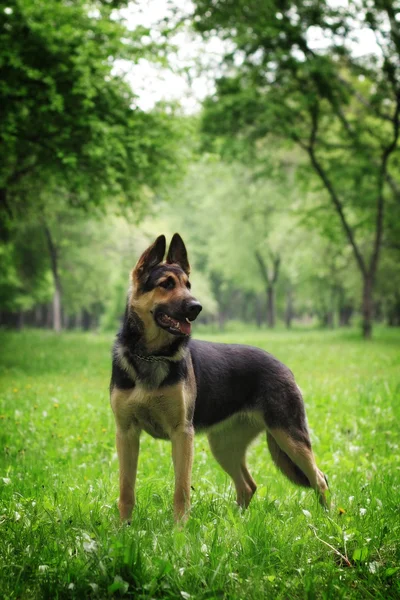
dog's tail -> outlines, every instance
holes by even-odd
[[[274,462],[280,471],[291,481],[300,486],[307,487],[311,487],[309,480],[303,472],[289,457],[279,446],[272,435],[267,431],[267,441],[268,447]]]

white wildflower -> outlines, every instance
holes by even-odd
[[[95,552],[97,550],[98,546],[97,542],[91,538],[89,534],[87,532],[83,532],[82,535],[77,537],[77,543],[82,543],[82,546],[85,551],[91,553]]]
[[[46,572],[49,568],[49,566],[47,565],[39,565],[38,570],[42,573]]]
[[[377,573],[378,570],[381,564],[376,561],[373,561],[368,564],[368,568],[369,572],[373,574]]]
[[[97,545],[96,541],[92,540],[91,541],[87,541],[83,542],[83,547],[86,552],[96,552],[98,546]]]

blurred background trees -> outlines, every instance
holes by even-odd
[[[205,303],[202,322],[224,328],[231,320],[257,326],[344,326],[361,324],[364,337],[370,337],[374,320],[400,326],[400,173],[399,169],[400,43],[397,2],[370,0],[338,6],[328,2],[195,0],[179,21],[180,4],[155,37],[150,29],[121,17],[128,2],[84,2],[12,0],[0,3],[0,326],[115,329],[123,309],[129,271],[143,247],[158,234],[180,232],[188,244],[195,279],[194,292]],[[116,68],[118,59],[134,65],[146,60],[167,67],[174,48],[173,32],[180,27],[191,28],[205,38],[222,38],[225,51],[214,74],[215,88],[195,115],[187,115],[175,104],[159,102],[150,110],[141,109],[138,92]]]
[[[218,79],[216,93],[205,102],[203,127],[210,135],[245,140],[252,145],[273,143],[274,139],[291,142],[302,150],[308,159],[310,184],[320,189],[320,201],[330,203],[332,218],[337,218],[341,225],[344,244],[350,245],[363,282],[362,301],[363,332],[365,337],[370,337],[373,317],[373,294],[385,231],[385,222],[399,217],[398,207],[400,196],[398,161],[393,156],[398,149],[400,106],[400,35],[396,2],[368,0],[335,5],[329,2],[278,1],[249,3],[241,0],[195,0],[194,26],[204,34],[217,32],[232,42],[234,47],[224,58],[228,73]],[[353,50],[358,35],[367,30],[376,46],[376,51],[359,57]]]
[[[0,40],[1,52],[0,75],[1,112],[0,123],[0,206],[3,235],[19,254],[19,239],[27,247],[39,246],[47,255],[53,290],[52,320],[54,329],[58,331],[62,328],[62,263],[66,245],[65,232],[60,230],[60,223],[75,221],[83,226],[75,236],[83,254],[88,250],[83,215],[88,219],[99,206],[105,210],[125,208],[138,214],[153,188],[159,187],[175,174],[178,164],[177,123],[161,109],[146,113],[136,106],[134,90],[112,70],[115,59],[137,61],[145,56],[162,56],[164,48],[142,42],[147,32],[141,27],[129,32],[118,20],[115,11],[124,2],[67,2],[52,0],[43,3],[32,0],[15,0],[0,3]],[[16,297],[26,290],[23,273],[16,268],[6,274],[5,285],[11,290],[9,281],[13,280]],[[21,239],[26,228],[32,233],[31,243]],[[26,298],[22,302],[21,309],[28,307]],[[6,249],[7,256],[12,256],[13,249]],[[39,273],[44,265],[40,256]]]

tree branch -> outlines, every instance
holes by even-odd
[[[360,141],[357,131],[353,127],[340,107],[330,94],[326,97],[334,112],[342,124],[349,137],[353,140],[355,144],[362,148],[364,152],[367,151],[367,157],[378,169],[378,166],[363,142]],[[393,118],[373,108],[363,97],[357,90],[355,90],[347,80],[338,75],[337,81],[348,88],[357,98],[363,105],[367,107],[381,118],[389,121],[393,123]],[[385,169],[385,178],[390,187],[395,198],[399,200],[400,194],[400,190],[396,183],[389,173]],[[306,41],[302,40],[301,48],[305,54],[311,57],[316,56],[308,46]],[[388,77],[392,84],[392,87],[396,95],[399,93],[393,72],[389,70]],[[397,26],[394,16],[393,9],[391,14],[388,18],[392,18],[391,25],[392,25],[391,34],[393,38],[393,23]],[[364,129],[374,138],[376,138],[375,133],[364,123]],[[313,79],[318,90],[319,84],[314,75]],[[304,143],[300,143],[298,138],[297,143],[304,149],[306,149]],[[396,39],[400,44],[400,36],[398,35]],[[383,55],[385,56],[384,50],[380,44]]]
[[[311,130],[309,142],[309,146],[310,148],[314,148],[317,136],[318,128],[319,108],[319,104],[317,101],[311,110],[310,109],[312,128],[311,126]]]
[[[389,173],[386,173],[386,180],[388,184],[391,189],[394,196],[397,201],[400,201],[400,189],[397,183],[392,177]]]
[[[281,261],[281,257],[278,255],[275,255],[275,257],[271,251],[271,255],[273,263],[273,268],[272,277],[270,282],[273,285],[277,282],[279,274],[279,270]]]
[[[49,228],[45,221],[43,221],[43,227],[47,241],[51,264],[51,268],[56,286],[60,286],[60,279],[58,269],[58,252],[52,236]]]
[[[377,205],[376,224],[374,246],[369,267],[369,273],[372,278],[375,276],[380,250],[382,240],[384,208],[384,185],[387,173],[387,167],[390,156],[393,152],[396,149],[399,137],[400,121],[400,91],[398,91],[397,96],[396,106],[393,119],[393,138],[391,142],[384,150],[382,155],[381,164],[378,182],[378,192]]]
[[[305,147],[304,143],[297,139],[297,142],[308,154],[314,169],[319,176],[328,192],[336,210],[339,215],[343,228],[350,243],[353,249],[356,260],[363,275],[367,274],[365,262],[356,243],[353,231],[347,221],[342,204],[335,190],[333,185],[318,159],[317,159],[314,146],[318,130],[318,111],[316,107],[311,112],[312,126],[309,145]]]
[[[356,260],[363,275],[367,275],[367,270],[365,262],[359,250],[352,230],[345,217],[343,206],[327,174],[318,160],[316,156],[313,148],[309,148],[308,153],[312,164],[315,170],[321,179],[330,196],[336,210],[339,215],[343,228],[350,243],[353,249]]]
[[[399,25],[396,19],[396,13],[394,8],[393,1],[387,0],[383,2],[384,11],[386,11],[390,24],[390,36],[393,43],[395,47],[399,57],[400,57],[400,34]]]
[[[269,277],[268,268],[261,254],[258,250],[255,250],[254,254],[257,262],[259,266],[262,277],[266,285],[268,286],[270,285],[270,281]]]
[[[375,115],[384,120],[391,122],[394,122],[391,116],[387,114],[383,113],[378,109],[372,106],[364,96],[357,90],[353,87],[351,83],[344,78],[338,75],[338,80],[354,95],[361,104],[370,110],[375,113]]]

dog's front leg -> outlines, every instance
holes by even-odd
[[[193,457],[194,432],[192,427],[185,427],[183,428],[177,428],[171,436],[172,448],[172,453],[175,475],[174,508],[174,516],[176,522],[184,522],[187,520],[190,507],[190,496],[191,476]]]
[[[119,507],[120,516],[121,520],[128,520],[131,516],[133,508],[135,504],[135,485],[139,451],[139,447],[140,431],[133,427],[125,430],[121,429],[117,429],[116,438],[116,443],[119,462],[119,482],[120,486]]]

